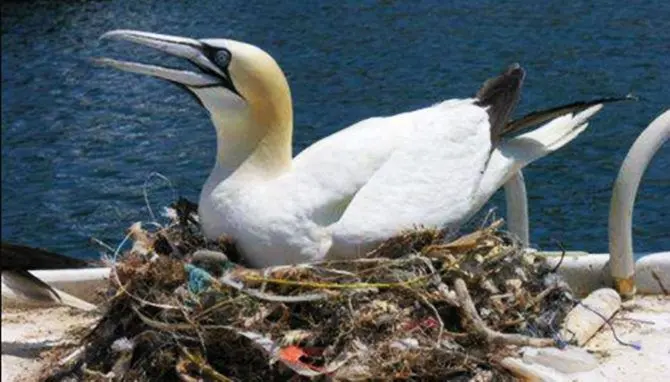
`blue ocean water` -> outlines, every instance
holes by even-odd
[[[515,61],[528,70],[518,115],[537,109],[574,101],[635,93],[641,102],[611,105],[594,118],[590,128],[570,145],[526,168],[525,175],[529,194],[532,242],[539,248],[556,248],[555,239],[568,248],[599,252],[607,251],[607,220],[612,184],[625,154],[645,125],[670,106],[670,3],[666,0],[639,2],[601,1],[364,1],[79,1],[2,2],[2,239],[43,247],[76,257],[95,257],[99,255],[88,239],[94,237],[116,246],[132,221],[151,220],[143,198],[143,186],[149,174],[157,171],[170,179],[179,194],[195,201],[214,159],[214,134],[206,113],[181,89],[154,79],[95,67],[89,59],[100,56],[135,59],[154,64],[185,66],[179,61],[131,44],[97,40],[107,30],[125,28],[194,37],[225,37],[250,42],[270,52],[283,67],[292,88],[295,112],[295,153],[318,139],[366,117],[399,113],[445,99],[472,96],[484,81]],[[670,146],[663,146],[644,175],[634,213],[635,251],[670,250]],[[154,211],[172,201],[172,191],[156,178],[147,188]],[[501,192],[491,202],[504,217],[504,200]]]

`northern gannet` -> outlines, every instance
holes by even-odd
[[[128,30],[114,30],[100,38],[123,40],[145,45],[188,60],[200,70],[189,71],[105,58],[97,59],[98,64],[161,78],[180,85],[192,93],[209,112],[216,131],[217,151],[215,164],[201,192],[199,203],[199,217],[206,236],[213,240],[225,233],[234,239],[239,251],[249,265],[257,267],[305,262],[331,258],[354,258],[372,249],[379,243],[405,229],[421,226],[457,227],[475,214],[498,189],[520,169],[571,141],[587,127],[587,120],[601,109],[603,100],[569,105],[530,115],[516,122],[507,123],[519,97],[525,71],[517,65],[512,65],[499,77],[487,81],[474,98],[447,100],[426,108],[391,116],[366,119],[316,142],[294,158],[292,154],[293,111],[289,86],[281,69],[270,55],[256,46],[228,39],[194,39]],[[549,121],[541,127],[513,138],[509,135],[529,126]]]

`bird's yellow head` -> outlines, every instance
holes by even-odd
[[[256,162],[260,161],[263,168],[285,167],[291,160],[292,110],[290,90],[285,76],[277,63],[268,53],[253,45],[229,39],[194,39],[128,30],[116,30],[104,34],[101,38],[123,40],[145,45],[188,60],[198,68],[197,72],[105,58],[96,60],[100,64],[127,71],[158,77],[179,85],[191,92],[209,112],[217,131],[220,161],[225,154],[229,166],[238,166],[251,158]]]

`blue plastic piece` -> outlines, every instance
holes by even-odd
[[[191,294],[197,295],[207,290],[211,285],[215,278],[209,273],[201,268],[195,266],[191,264],[185,264],[185,269],[188,274],[188,289]]]

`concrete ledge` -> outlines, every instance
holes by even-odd
[[[69,330],[82,330],[95,324],[99,318],[98,315],[80,311],[69,307],[60,306],[46,308],[42,307],[39,311],[19,309],[5,309],[3,306],[1,335],[2,339],[2,382],[19,382],[42,381],[39,377],[40,370],[53,359],[49,353],[58,348],[67,349],[66,354],[78,346],[80,338],[71,334]]]
[[[585,296],[595,290],[603,287],[612,285],[612,279],[609,270],[609,255],[595,255],[584,252],[567,252],[561,262],[561,252],[541,252],[537,255],[546,256],[548,261],[552,266],[556,266],[560,261],[561,263],[558,272],[572,288],[575,294],[581,296]]]
[[[610,270],[610,256],[606,254],[591,254],[584,252],[566,252],[558,272],[562,275],[577,295],[583,296],[594,290],[605,286],[610,288],[613,284],[613,279]],[[659,252],[646,255],[635,263],[635,281],[638,294],[665,294],[670,291],[670,252]],[[550,264],[556,265],[560,262],[561,252],[539,252],[535,254],[547,257]]]
[[[635,280],[638,293],[645,294],[666,294],[670,293],[670,252],[661,252],[653,254],[647,255],[636,262],[635,267]]]

